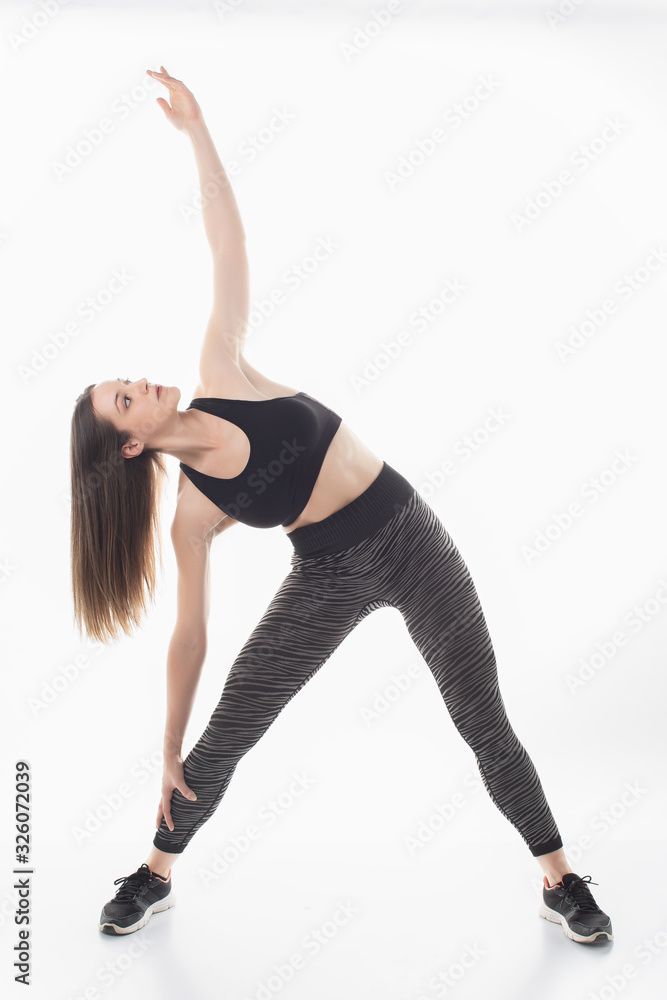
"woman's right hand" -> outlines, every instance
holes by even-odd
[[[156,79],[167,87],[171,101],[171,105],[162,97],[155,100],[161,106],[167,118],[178,130],[187,131],[193,124],[202,120],[202,112],[194,96],[182,81],[171,77],[163,65],[160,72],[149,70],[145,71],[152,77]]]
[[[183,761],[180,755],[165,755],[164,760],[162,787],[162,793],[156,820],[156,829],[159,829],[163,815],[169,829],[173,832],[174,826],[171,814],[171,800],[174,789],[178,789],[185,798],[196,801],[196,795],[185,783],[183,768]]]

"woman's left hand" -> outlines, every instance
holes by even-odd
[[[161,66],[161,73],[150,70],[145,71],[168,88],[172,106],[163,98],[156,98],[157,103],[161,106],[167,118],[178,130],[187,131],[195,123],[203,120],[201,110],[193,95],[183,82],[172,77],[168,74],[164,66]]]

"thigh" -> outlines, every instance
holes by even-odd
[[[365,614],[366,596],[361,583],[337,576],[333,567],[325,571],[292,569],[287,575],[232,664],[219,702],[210,719],[206,734],[228,750],[234,756],[246,751],[266,730],[282,709],[324,663]]]
[[[177,789],[172,796],[172,815],[178,835],[169,832],[164,819],[160,830],[161,844],[179,843],[179,851],[217,807],[240,760],[258,741],[285,706],[323,664],[368,610],[363,584],[337,574],[335,565],[328,570],[299,566],[288,573],[231,666],[218,703],[205,729],[184,760],[184,779],[197,795],[196,803],[187,801]]]
[[[504,708],[499,690],[495,654],[481,603],[467,564],[446,528],[429,505],[423,499],[417,509],[414,528],[409,532],[410,554],[402,569],[401,586],[397,588],[394,603],[401,613],[411,636],[434,676],[451,716],[464,738],[474,742],[475,735],[494,722],[504,725]]]

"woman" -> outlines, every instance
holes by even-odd
[[[261,738],[278,714],[362,619],[379,607],[398,607],[414,642],[431,670],[458,731],[473,750],[485,787],[496,806],[520,833],[545,874],[541,915],[560,924],[571,939],[581,942],[612,938],[611,920],[596,905],[587,883],[569,868],[561,838],[532,761],[508,721],[498,684],[495,656],[480,602],[465,562],[441,521],[406,478],[369,450],[335,412],[306,393],[272,381],[248,365],[242,350],[249,306],[245,234],[231,188],[192,92],[164,69],[148,73],[167,87],[172,102],[157,98],[168,120],[192,141],[201,183],[204,225],[214,259],[214,302],[200,360],[200,380],[188,409],[179,411],[179,388],[117,378],[88,386],[77,400],[72,422],[72,579],[77,626],[103,642],[131,629],[154,594],[159,498],[165,470],[163,453],[179,459],[178,499],[171,530],[178,568],[178,615],[168,654],[168,683],[162,792],[151,851],[136,871],[115,881],[122,886],[103,909],[98,926],[105,933],[130,934],[171,904],[171,867],[218,805],[241,758]],[[291,569],[231,667],[219,702],[202,736],[184,759],[181,746],[205,655],[209,597],[209,555],[213,538],[240,522],[261,528],[282,525],[293,546]]]

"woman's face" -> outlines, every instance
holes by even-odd
[[[144,442],[151,437],[154,431],[163,426],[175,413],[180,397],[180,390],[175,386],[163,386],[157,383],[151,383],[145,378],[134,381],[119,378],[97,383],[91,393],[94,411],[101,417],[108,419],[120,431],[127,431]]]

